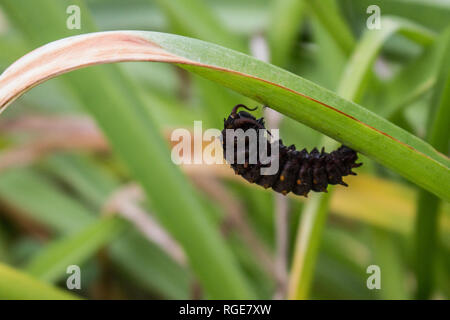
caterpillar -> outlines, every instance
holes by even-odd
[[[327,192],[327,186],[339,184],[344,186],[348,186],[341,178],[348,175],[357,175],[351,169],[361,166],[363,163],[356,163],[357,153],[349,147],[343,146],[330,153],[326,153],[323,147],[320,153],[315,147],[309,154],[306,149],[299,151],[292,145],[288,147],[282,144],[282,139],[278,140],[278,169],[275,174],[267,175],[262,175],[260,169],[271,164],[262,164],[258,154],[256,163],[249,164],[250,152],[247,137],[245,145],[244,163],[237,163],[237,140],[236,136],[232,145],[234,149],[234,161],[231,161],[231,166],[236,173],[251,183],[255,183],[266,188],[270,188],[286,196],[289,192],[306,197],[311,190],[317,192]],[[241,108],[251,111],[257,110],[249,108],[239,103],[232,110],[227,119],[224,118],[224,128],[222,132],[222,143],[225,160],[227,156],[226,129],[234,130],[241,129],[245,132],[250,129],[258,130],[262,129],[270,135],[264,124],[264,118],[257,119],[251,114],[245,111],[237,111]],[[266,141],[262,141],[262,145],[267,144],[269,151],[273,141],[265,137]],[[262,138],[258,136],[258,144]]]

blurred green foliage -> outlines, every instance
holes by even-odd
[[[170,151],[165,136],[170,129],[179,127],[192,128],[194,120],[204,120],[204,126],[219,127],[233,104],[255,102],[172,65],[141,63],[92,67],[53,79],[23,95],[0,119],[0,164],[13,150],[28,150],[43,137],[43,128],[8,130],[8,125],[36,115],[46,119],[92,117],[110,144],[111,150],[69,147],[46,150],[38,158],[0,167],[0,298],[74,298],[65,292],[66,265],[81,265],[84,289],[74,293],[81,297],[110,299],[272,298],[278,287],[277,275],[270,271],[275,259],[275,203],[272,193],[212,172],[183,173],[169,161]],[[417,136],[426,139],[442,153],[448,155],[450,122],[448,49],[449,45],[450,1],[404,0],[263,0],[197,1],[109,0],[61,1],[3,0],[0,4],[0,71],[34,48],[63,37],[101,30],[138,29],[180,34],[218,44],[247,53],[252,52],[252,39],[264,36],[272,63],[353,100]],[[450,298],[450,206],[434,196],[423,192],[401,177],[363,156],[364,166],[359,177],[370,190],[366,200],[364,191],[350,185],[345,198],[337,199],[343,193],[333,192],[320,220],[306,231],[315,230],[302,298],[355,299],[377,299]],[[137,181],[148,195],[138,206],[156,221],[180,244],[186,260],[177,260],[171,251],[145,236],[138,227],[122,218],[104,216],[105,206],[118,189]],[[320,143],[322,134],[285,117],[280,124],[283,141],[310,149]],[[425,40],[409,29],[391,25],[376,35],[367,33],[367,7],[374,4],[401,25],[412,25],[429,33]],[[298,227],[305,206],[302,200],[289,198],[288,264],[292,264]],[[368,290],[366,269],[370,264],[380,265],[382,274],[381,290]],[[81,30],[66,29],[67,7],[73,3],[81,8]],[[236,210],[255,238],[249,242],[240,224],[230,217]],[[216,186],[218,181],[223,199],[217,197],[204,185]],[[391,213],[377,212],[363,206],[373,203]],[[165,177],[166,185],[151,184],[156,176]],[[269,264],[257,253],[259,249],[269,254]],[[238,206],[232,210],[225,205],[230,200]],[[352,205],[360,210],[354,215]]]

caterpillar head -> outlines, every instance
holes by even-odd
[[[257,108],[252,109],[245,106],[246,105],[238,104],[233,108],[231,113],[227,119],[224,119],[224,128],[227,129],[235,129],[239,127],[244,124],[247,124],[258,123],[257,119],[251,114],[245,111],[238,111],[239,108],[244,108],[250,111],[253,111],[257,109]]]

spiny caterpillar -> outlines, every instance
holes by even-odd
[[[290,192],[307,197],[307,194],[312,190],[316,192],[327,192],[327,188],[328,184],[334,185],[339,184],[348,186],[342,179],[343,176],[352,175],[357,175],[351,170],[362,165],[362,163],[354,163],[358,159],[355,151],[345,146],[342,146],[336,150],[330,153],[324,152],[324,147],[320,153],[315,147],[309,154],[305,149],[298,151],[296,150],[294,144],[288,147],[283,145],[282,140],[278,140],[279,146],[279,162],[278,170],[275,174],[269,175],[261,175],[260,168],[269,166],[271,164],[262,164],[258,155],[256,164],[250,164],[249,161],[250,154],[249,149],[249,144],[247,138],[245,145],[245,162],[242,164],[237,163],[237,138],[234,136],[233,148],[234,146],[234,160],[231,165],[236,174],[240,175],[249,182],[258,184],[266,188],[270,187],[275,191],[285,195]],[[225,159],[227,154],[226,131],[228,129],[234,130],[241,129],[245,132],[250,129],[256,130],[261,129],[266,130],[263,118],[257,119],[252,115],[245,111],[238,111],[241,107],[252,112],[257,108],[251,109],[241,104],[237,104],[233,109],[228,119],[224,119],[224,129],[222,132],[222,141]],[[273,142],[264,137],[267,141],[267,150],[271,150],[270,146]],[[258,136],[258,143],[262,137]]]

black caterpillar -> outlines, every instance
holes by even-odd
[[[240,175],[249,182],[258,184],[266,188],[271,187],[274,191],[279,192],[285,195],[291,192],[297,195],[302,195],[306,197],[310,190],[317,192],[327,192],[327,188],[328,184],[334,185],[339,184],[348,186],[342,179],[343,176],[352,175],[356,175],[351,169],[361,166],[363,163],[354,163],[357,159],[357,153],[348,147],[342,146],[336,150],[330,153],[324,152],[324,147],[320,153],[315,147],[309,154],[305,149],[298,151],[296,150],[294,144],[288,147],[283,145],[281,138],[279,141],[279,168],[276,174],[272,175],[261,175],[260,169],[271,164],[261,164],[258,154],[257,164],[249,164],[249,146],[246,142],[245,149],[245,164],[236,164],[237,152],[237,137],[233,143],[234,149],[234,161],[231,165],[236,174]],[[222,141],[225,158],[226,152],[226,129],[242,129],[244,132],[249,129],[265,129],[263,118],[257,119],[252,115],[245,111],[238,111],[239,108],[244,108],[250,111],[256,110],[256,108],[251,109],[241,104],[237,104],[233,109],[228,119],[224,119],[224,129],[222,132]],[[269,152],[271,142],[266,138]]]

